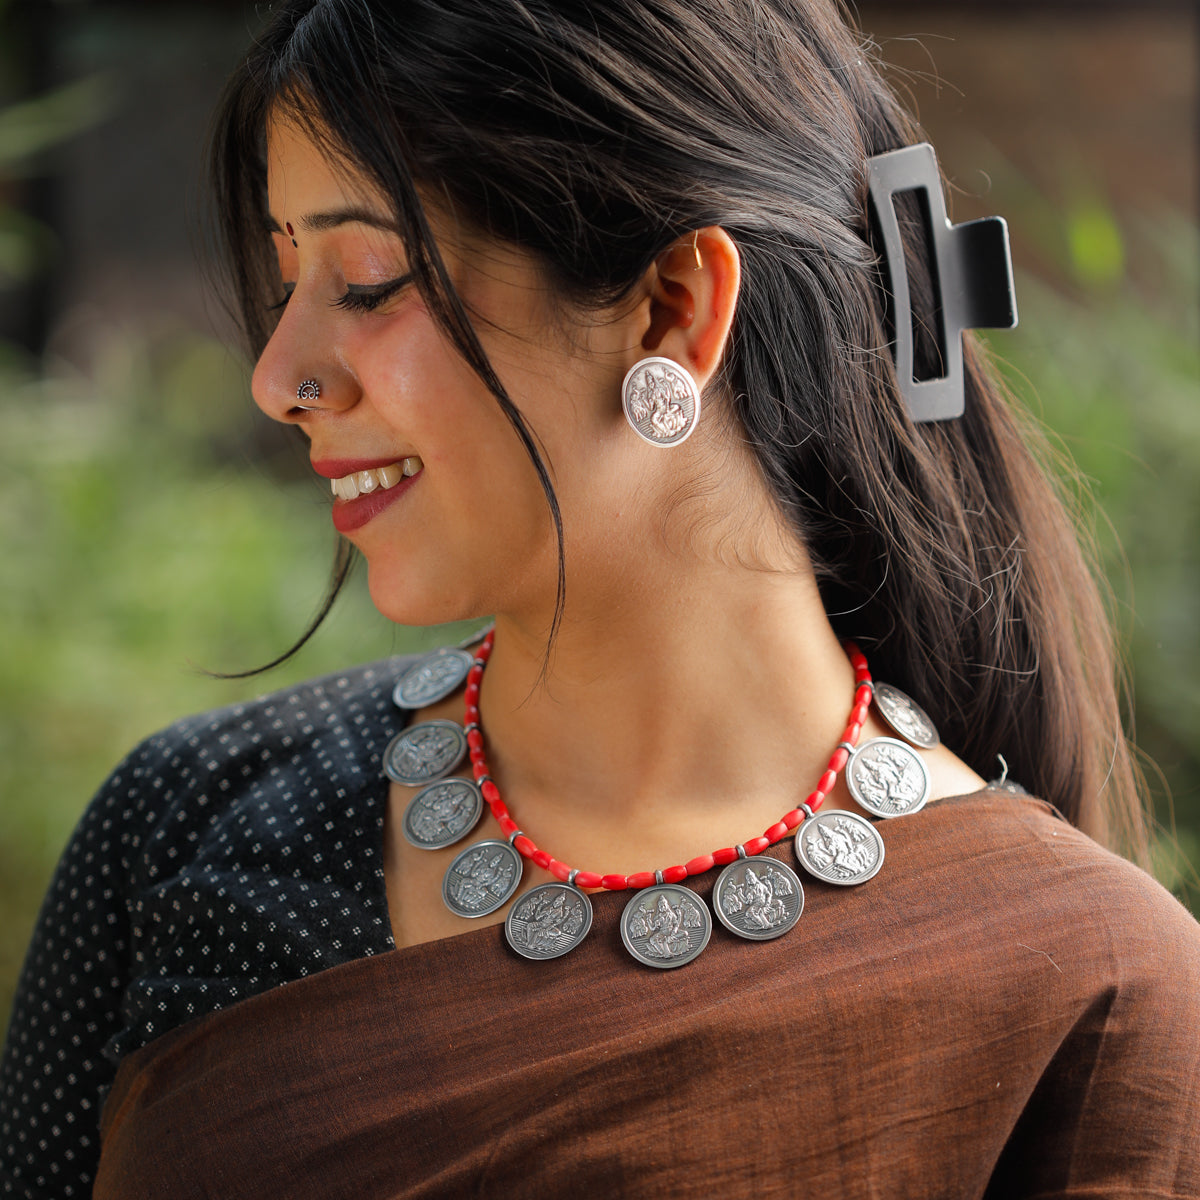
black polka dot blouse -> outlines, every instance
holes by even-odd
[[[393,659],[179,722],[141,744],[121,763],[88,807],[62,857],[41,911],[18,986],[0,1070],[0,1196],[87,1197],[96,1168],[100,1111],[121,1057],[185,1022],[299,977],[392,948],[383,869],[383,825],[388,786],[381,767],[383,750],[406,719],[391,701],[391,688],[411,659]]]

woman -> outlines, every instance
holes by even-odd
[[[467,654],[379,664],[178,724],[134,750],[85,815],[52,888],[21,985],[4,1068],[5,1185],[20,1195],[137,1196],[542,1195],[583,1184],[599,1195],[1194,1195],[1200,1186],[1197,925],[1157,884],[1091,840],[1137,849],[1141,810],[1114,697],[1110,633],[1064,509],[1037,464],[1040,445],[1004,401],[963,327],[1006,308],[994,226],[955,238],[921,218],[940,190],[888,201],[895,152],[920,140],[827,0],[663,0],[604,4],[305,0],[283,4],[228,90],[212,154],[229,260],[256,365],[255,401],[308,438],[314,470],[331,481],[334,524],[367,559],[372,600],[392,620],[422,624],[494,615],[495,628]],[[1002,758],[1026,787],[988,784]],[[920,383],[947,379],[931,409]]]

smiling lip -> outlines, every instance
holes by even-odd
[[[400,498],[422,476],[423,470],[413,475],[404,477],[392,487],[363,494],[352,500],[334,499],[331,515],[335,529],[344,534],[360,528]],[[312,466],[319,475],[329,479],[336,479],[360,471],[373,470],[396,463],[397,458],[378,458],[374,459],[333,459],[313,461]]]

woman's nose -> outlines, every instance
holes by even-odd
[[[325,411],[343,411],[355,403],[358,395],[357,384],[333,351],[328,338],[316,327],[315,314],[306,314],[293,298],[256,363],[251,384],[254,400],[269,417],[284,423],[302,423],[314,413]]]

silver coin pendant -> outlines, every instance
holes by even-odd
[[[393,780],[406,786],[419,787],[445,776],[460,763],[467,749],[466,736],[461,726],[452,721],[439,719],[423,722],[404,729],[390,742],[384,754],[383,762],[385,773]]]
[[[855,800],[872,815],[888,818],[906,815],[919,811],[930,797],[931,783],[928,769],[918,753],[904,742],[890,738],[875,738],[862,743],[851,753],[845,768],[845,776],[848,787]]]
[[[713,894],[713,907],[719,920],[733,933],[746,939],[759,941],[773,939],[787,932],[795,925],[803,910],[804,896],[800,879],[790,867],[766,856],[751,856],[728,864],[717,879]]]
[[[922,749],[932,749],[939,744],[940,738],[935,724],[925,711],[908,695],[894,686],[884,683],[875,683],[873,687],[873,699],[878,710],[890,727],[903,738]]]
[[[436,781],[422,788],[406,807],[401,826],[404,838],[416,848],[434,850],[444,849],[458,841],[474,828],[483,811],[483,797],[478,785],[466,778],[456,777]]]
[[[648,966],[663,969],[677,968],[691,962],[704,950],[712,933],[712,920],[706,904],[691,890],[680,886],[665,884],[642,889],[628,902],[621,919],[621,937],[628,951],[636,960]]]
[[[584,939],[591,928],[593,909],[588,895],[572,885],[560,882],[552,882],[533,888],[514,903],[505,920],[505,934],[510,945],[521,956],[535,960],[544,960],[559,957],[576,948]]]
[[[818,813],[802,822],[796,834],[795,849],[800,862],[811,875],[825,882],[842,886],[852,886],[866,882],[878,872],[884,860],[884,842],[877,829],[868,821],[854,813],[838,810]]]
[[[463,649],[443,648],[429,655],[408,669],[397,682],[393,691],[393,701],[400,708],[414,710],[433,704],[450,695],[459,688],[467,676],[473,662],[472,656]]]
[[[520,882],[524,868],[520,856],[506,841],[486,840],[468,846],[457,855],[444,874],[442,892],[444,902],[452,913],[465,918],[481,917],[496,911],[512,897]]]

